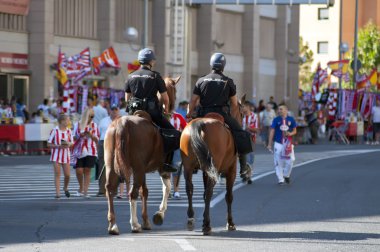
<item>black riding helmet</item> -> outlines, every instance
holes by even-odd
[[[222,71],[223,71],[226,63],[226,59],[224,55],[221,53],[214,53],[211,57],[210,62],[210,66],[211,66],[213,70]]]
[[[151,60],[156,60],[155,56],[154,51],[148,48],[143,48],[145,49],[140,50],[138,54],[138,60],[140,64],[149,64]]]

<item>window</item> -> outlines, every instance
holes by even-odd
[[[17,15],[5,13],[0,13],[0,30],[5,30],[21,32],[26,32],[26,16]]]
[[[54,0],[54,31],[55,35],[69,36],[85,38],[97,38],[97,0]]]
[[[242,27],[243,17],[241,13],[226,11],[216,10],[216,32],[214,44],[214,50],[219,51],[226,53],[233,54],[242,54]]]
[[[275,34],[276,28],[275,19],[261,18],[260,21],[260,56],[261,58],[270,59],[274,59],[275,57]]]
[[[328,20],[329,18],[329,9],[327,8],[318,8],[318,20]]]
[[[327,54],[328,52],[328,42],[318,42],[318,54]]]

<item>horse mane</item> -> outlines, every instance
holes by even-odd
[[[173,111],[175,107],[176,90],[175,85],[176,84],[174,80],[172,78],[168,77],[167,77],[164,79],[167,90],[168,95],[169,99],[169,111]]]

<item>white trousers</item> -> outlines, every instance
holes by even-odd
[[[293,145],[292,147],[292,151],[291,155],[289,159],[283,158],[281,157],[281,153],[284,145],[276,142],[274,144],[274,162],[276,175],[278,179],[278,182],[284,182],[284,177],[290,177],[291,172],[293,167],[293,165],[295,158]]]

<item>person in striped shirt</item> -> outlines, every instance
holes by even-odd
[[[173,179],[174,194],[173,195],[174,199],[180,199],[181,197],[179,191],[179,182],[180,174],[179,169],[181,165],[181,162],[180,149],[176,149],[178,150],[174,151],[172,165],[176,167],[178,172],[172,173]],[[173,125],[175,129],[182,132],[185,127],[186,127],[187,123],[183,116],[179,113],[173,112],[171,115],[170,121],[171,125]]]
[[[97,124],[93,120],[94,116],[94,112],[92,108],[87,107],[82,114],[80,122],[76,123],[74,129],[76,139],[80,139],[81,143],[81,153],[79,157],[75,166],[76,174],[79,184],[79,189],[76,196],[83,196],[89,199],[88,190],[90,182],[91,172],[91,168],[94,168],[98,153],[97,150],[97,146],[100,136],[99,130]]]
[[[254,112],[254,106],[251,102],[247,101],[243,104],[243,111],[242,126],[243,130],[245,130],[251,133],[251,137],[254,145],[256,141],[256,136],[259,132],[259,118]],[[241,169],[242,171],[242,166],[247,165],[248,169],[247,170],[251,172],[253,168],[254,158],[254,154],[252,151],[250,154],[244,155],[239,156],[239,161]]]
[[[68,190],[68,186],[70,178],[70,152],[69,148],[73,145],[73,136],[71,130],[67,127],[70,123],[70,119],[67,115],[61,114],[58,118],[58,126],[54,128],[51,132],[47,143],[47,147],[51,149],[51,155],[50,159],[53,163],[54,169],[56,194],[55,198],[60,198],[60,176],[61,172],[60,169],[62,165],[64,173],[64,192],[67,198],[71,196]]]

